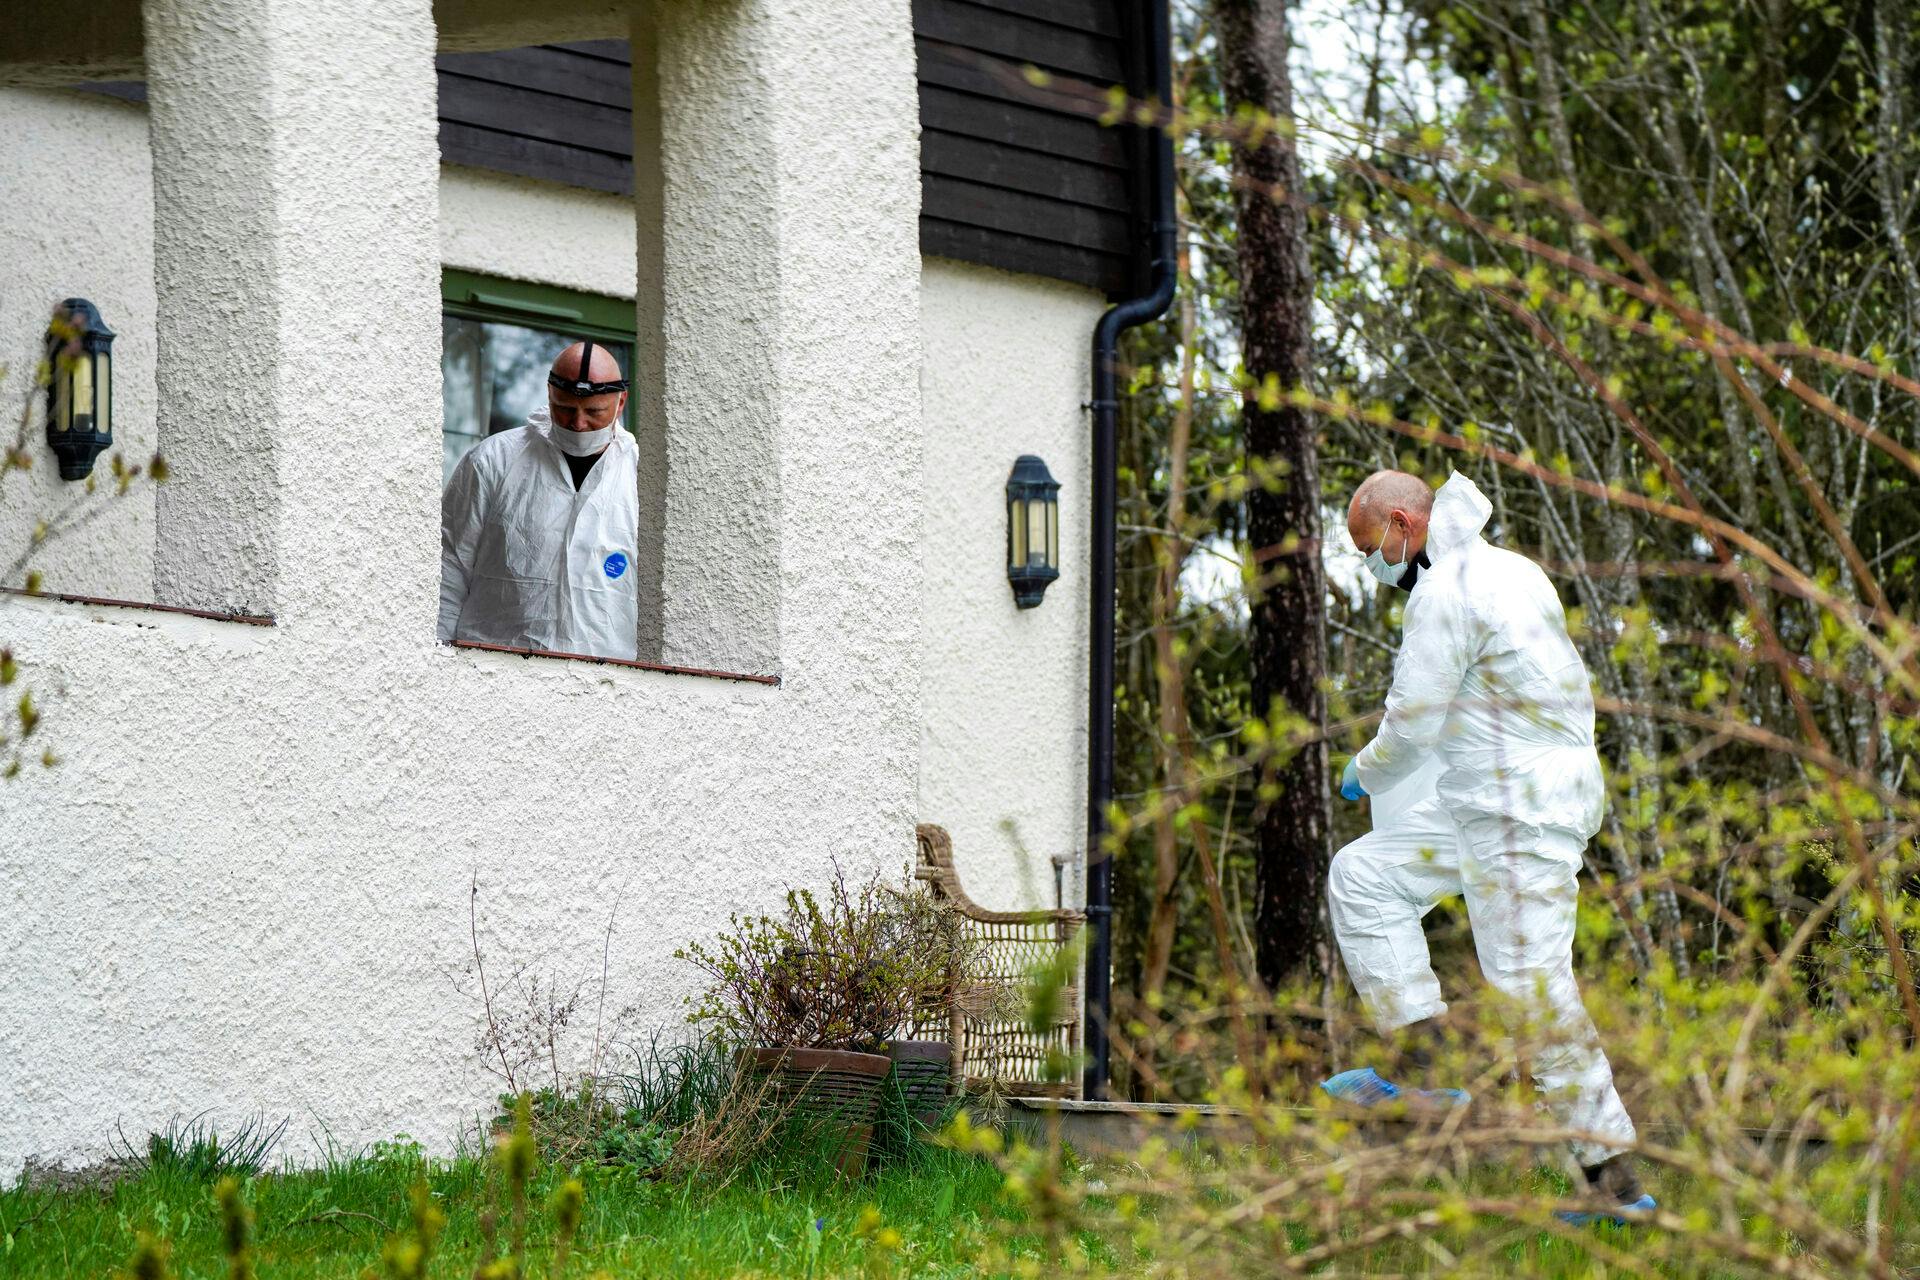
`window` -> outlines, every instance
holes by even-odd
[[[452,269],[443,270],[443,485],[463,456],[486,436],[523,425],[530,413],[546,404],[546,375],[553,359],[570,343],[589,337],[611,349],[628,375],[632,376],[634,309],[630,301],[555,287],[529,284]],[[634,429],[631,397],[624,415],[627,430]]]

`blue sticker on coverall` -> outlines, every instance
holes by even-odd
[[[603,565],[604,572],[609,579],[619,579],[628,567],[628,561],[624,554],[616,552],[608,555],[605,559]]]

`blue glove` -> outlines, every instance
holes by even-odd
[[[1361,784],[1357,769],[1357,755],[1348,761],[1344,769],[1340,785],[1340,795],[1348,801],[1357,801],[1367,797],[1367,793]]]

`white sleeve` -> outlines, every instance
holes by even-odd
[[[469,579],[484,521],[482,489],[473,454],[469,453],[457,465],[443,492],[442,502],[441,559],[442,576],[437,631],[437,640],[445,645],[453,641],[467,595]]]
[[[1382,721],[1373,740],[1355,758],[1361,784],[1371,796],[1384,793],[1419,770],[1433,752],[1450,708],[1461,689],[1475,652],[1471,616],[1455,590],[1430,590],[1416,593],[1408,603],[1404,617],[1402,639]]]

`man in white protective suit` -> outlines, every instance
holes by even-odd
[[[638,534],[638,448],[621,423],[629,387],[612,352],[589,341],[571,345],[556,358],[548,378],[548,409],[535,411],[523,426],[489,436],[460,460],[446,486],[442,502],[442,578],[438,627],[439,642],[465,641],[550,652],[633,660],[637,655],[638,606],[633,565]]]
[[[1546,1028],[1531,1063],[1535,1081],[1559,1123],[1589,1136],[1571,1144],[1594,1195],[1612,1209],[1651,1210],[1630,1161],[1635,1134],[1580,996],[1572,965],[1577,903],[1576,875],[1604,813],[1604,783],[1594,740],[1595,713],[1586,668],[1571,641],[1557,592],[1537,564],[1483,539],[1492,506],[1467,476],[1456,473],[1436,492],[1417,476],[1386,470],[1366,479],[1349,506],[1349,532],[1375,578],[1410,591],[1383,719],[1373,739],[1346,766],[1340,791],[1349,801],[1377,795],[1374,830],[1336,854],[1327,880],[1331,920],[1346,967],[1376,1026],[1411,1041],[1410,1065],[1424,1070],[1432,1060],[1420,1041],[1431,1039],[1445,1010],[1420,921],[1441,899],[1463,894],[1482,970],[1491,984]],[[1367,1067],[1339,1073],[1322,1086],[1337,1098],[1369,1106],[1397,1098],[1428,1105],[1465,1103],[1460,1090],[1405,1089]]]

